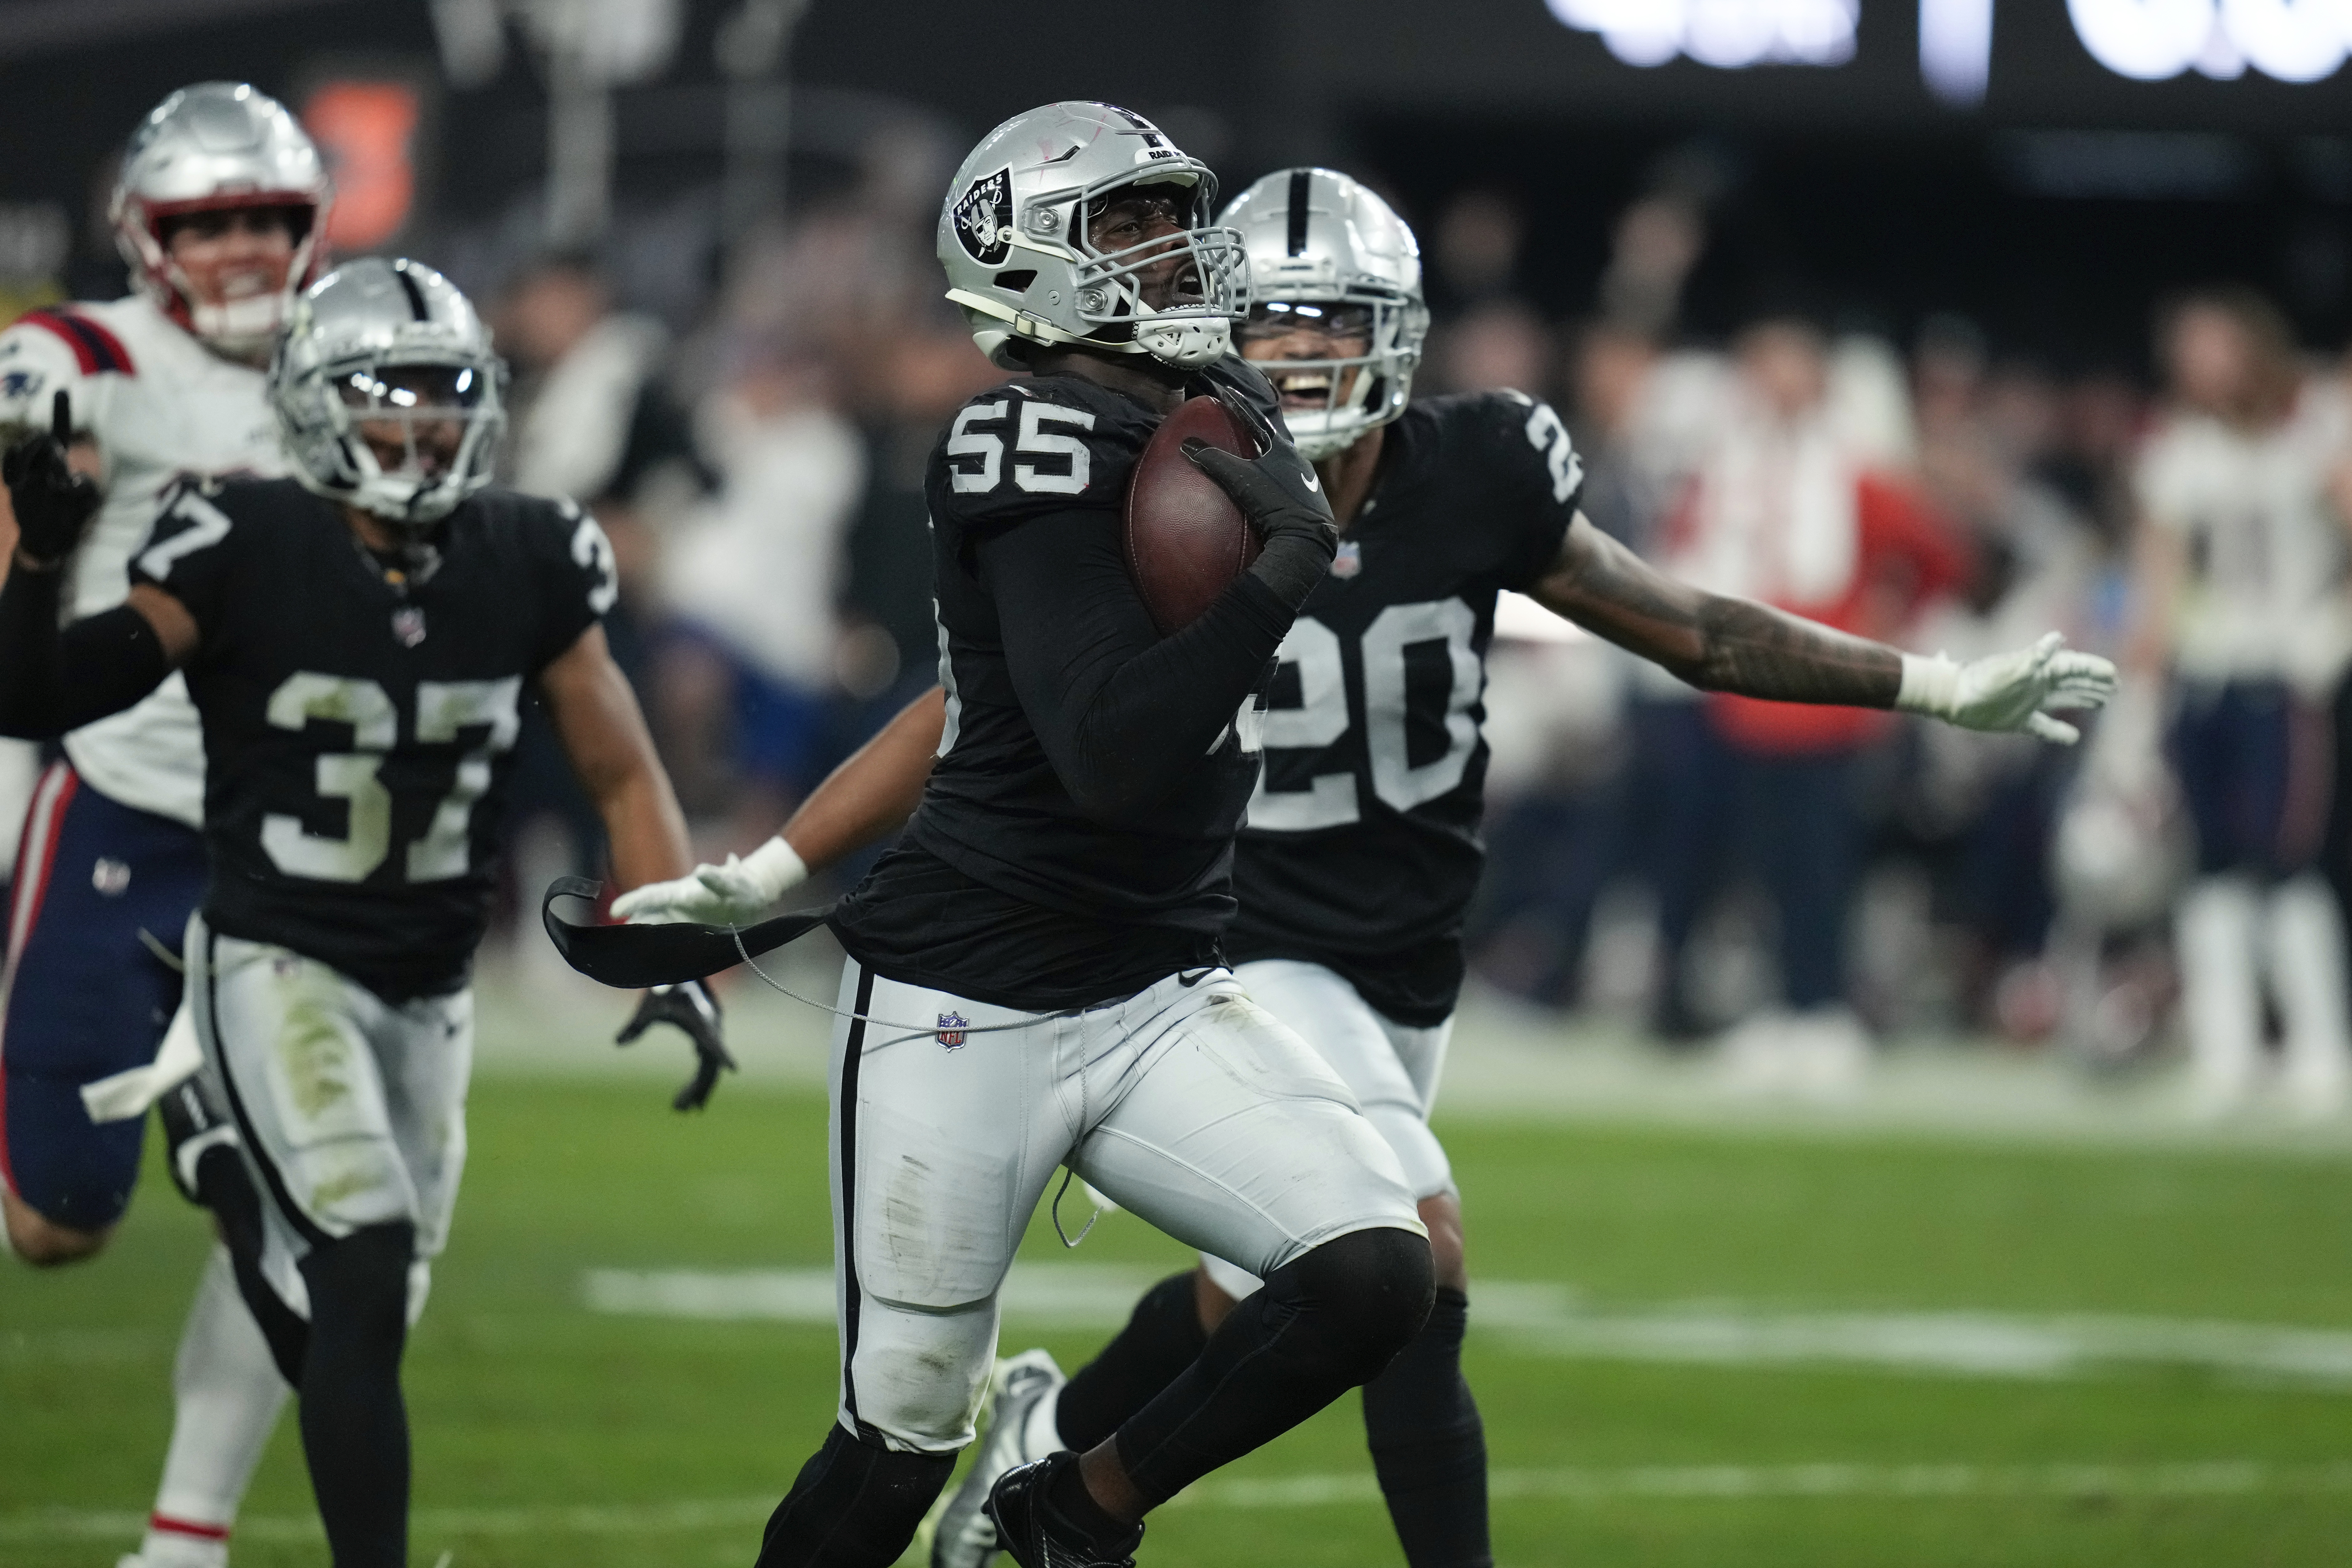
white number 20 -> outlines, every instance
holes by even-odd
[[[1584,479],[1580,458],[1575,451],[1570,435],[1555,412],[1546,404],[1534,401],[1525,426],[1528,440],[1544,457],[1552,482],[1553,501],[1564,505],[1573,496]]]
[[[268,814],[260,829],[263,848],[282,873],[313,879],[350,883],[364,881],[391,854],[393,797],[376,775],[397,739],[397,713],[383,688],[373,680],[300,671],[284,680],[269,699],[266,716],[273,727],[299,731],[312,720],[351,725],[354,750],[316,758],[313,786],[321,797],[347,801],[346,830],[341,835],[313,834],[292,814]],[[407,847],[404,879],[413,883],[453,879],[467,872],[471,811],[490,784],[494,756],[511,748],[519,731],[520,676],[493,680],[418,683],[415,739],[425,744],[454,742],[467,727],[486,727],[485,740],[460,757],[453,782],[423,836]]]
[[[1366,742],[1374,793],[1401,813],[1458,786],[1478,738],[1471,710],[1482,690],[1483,668],[1472,643],[1476,622],[1471,608],[1458,597],[1385,607],[1358,641],[1363,676]],[[1340,637],[1309,616],[1295,622],[1277,654],[1281,663],[1297,665],[1301,683],[1299,706],[1266,710],[1262,742],[1269,752],[1287,748],[1320,750],[1339,740],[1349,727]],[[1304,790],[1270,790],[1262,773],[1246,815],[1249,827],[1276,831],[1307,831],[1355,823],[1361,815],[1353,773],[1341,771],[1313,776]],[[1442,722],[1448,739],[1445,752],[1417,766],[1409,761],[1407,737],[1409,689],[1406,654],[1411,646],[1432,642],[1444,644],[1451,675]]]

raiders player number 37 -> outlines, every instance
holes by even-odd
[[[596,524],[573,506],[483,489],[501,420],[502,367],[468,301],[434,270],[411,262],[362,259],[303,292],[269,373],[269,392],[295,478],[192,481],[170,495],[131,567],[129,602],[59,628],[59,570],[96,500],[50,437],[28,437],[6,455],[21,538],[0,602],[0,731],[51,736],[134,703],[179,669],[203,727],[207,889],[184,948],[206,1081],[236,1119],[258,1211],[220,1215],[246,1298],[299,1402],[306,1458],[337,1568],[405,1564],[409,1450],[398,1375],[402,1346],[446,1234],[466,1150],[463,1111],[471,1050],[470,961],[486,922],[520,702],[534,683],[610,835],[617,876],[629,885],[674,873],[688,862],[682,821],[629,689],[607,653],[599,619],[615,596],[613,556]],[[698,989],[648,1002],[697,1029],[715,1052],[715,1013]]]
[[[1436,1301],[1423,1330],[1364,1389],[1365,1423],[1383,1492],[1412,1568],[1480,1568],[1490,1562],[1480,1420],[1459,1368],[1467,1303],[1460,1205],[1445,1153],[1427,1127],[1463,973],[1459,925],[1481,869],[1484,665],[1499,592],[1516,590],[1704,687],[1784,700],[1907,708],[1974,727],[2074,735],[2044,709],[2096,706],[2114,687],[2106,661],[2042,645],[1965,667],[1901,654],[1748,603],[1705,595],[1658,574],[1592,527],[1578,511],[1581,466],[1554,411],[1517,391],[1409,400],[1426,322],[1416,241],[1391,209],[1349,177],[1328,170],[1297,168],[1261,180],[1223,215],[1248,243],[1251,295],[1242,352],[1274,377],[1297,450],[1315,462],[1344,536],[1286,635],[1261,733],[1265,761],[1233,864],[1239,910],[1223,941],[1250,996],[1305,1038],[1347,1085],[1398,1159],[1435,1253]],[[1066,1384],[1043,1351],[1000,1363],[987,1445],[934,1527],[933,1568],[976,1568],[1005,1544],[982,1505],[1000,1476],[1045,1454],[1096,1444],[1183,1373],[1241,1300],[1260,1293],[1258,1270],[1210,1248],[1200,1268],[1153,1288],[1117,1341]],[[620,907],[707,921],[748,921],[803,872],[894,826],[943,726],[947,739],[923,806],[929,812],[960,752],[958,691],[918,701],[808,801],[778,837],[749,858],[639,891]]]

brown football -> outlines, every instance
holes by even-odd
[[[1125,500],[1125,548],[1131,574],[1160,634],[1167,636],[1195,620],[1258,554],[1261,542],[1224,491],[1185,456],[1181,444],[1190,437],[1239,456],[1254,456],[1256,446],[1233,414],[1214,396],[1189,398],[1161,422],[1134,466]]]

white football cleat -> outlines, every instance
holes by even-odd
[[[1045,1458],[1063,1447],[1054,1418],[1055,1400],[1067,1381],[1048,1352],[1039,1348],[997,1362],[991,1378],[988,1398],[989,1425],[972,1464],[959,1487],[936,1506],[927,1523],[930,1537],[930,1568],[989,1568],[1002,1552],[996,1526],[982,1510],[998,1479],[1013,1468]]]

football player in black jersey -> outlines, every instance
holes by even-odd
[[[206,1079],[235,1116],[260,1199],[251,1212],[221,1214],[244,1293],[299,1403],[300,1432],[337,1568],[405,1565],[410,1452],[398,1375],[402,1346],[446,1234],[465,1152],[464,1100],[471,1053],[470,960],[485,929],[523,689],[534,685],[609,829],[617,877],[627,885],[672,875],[690,861],[681,816],[599,622],[615,595],[612,553],[595,522],[573,506],[483,489],[499,426],[502,367],[466,299],[430,268],[373,258],[352,262],[299,296],[268,383],[295,479],[188,482],[171,494],[132,569],[128,604],[58,627],[59,564],[87,522],[95,495],[47,436],[18,443],[5,459],[21,534],[0,603],[0,731],[52,736],[131,705],[180,669],[201,717],[207,763],[204,830],[211,879],[184,949]],[[723,1054],[709,999],[697,986],[650,998],[632,1027],[660,1016],[688,1026],[704,1054]]]
[[[1706,595],[1662,576],[1592,527],[1577,510],[1581,466],[1552,409],[1515,391],[1408,401],[1425,323],[1415,239],[1386,205],[1345,174],[1299,168],[1261,180],[1224,215],[1248,238],[1252,302],[1242,350],[1274,374],[1298,449],[1314,459],[1344,531],[1338,555],[1286,635],[1262,735],[1265,759],[1234,863],[1240,910],[1223,940],[1249,994],[1306,1038],[1347,1083],[1402,1162],[1436,1256],[1436,1303],[1423,1330],[1365,1389],[1365,1421],[1381,1483],[1412,1568],[1488,1563],[1483,1433],[1458,1362],[1467,1310],[1460,1205],[1445,1154],[1426,1126],[1463,972],[1460,921],[1479,872],[1484,664],[1499,591],[1513,588],[1703,687],[1783,700],[1906,708],[1979,729],[2024,729],[2063,742],[2075,733],[2043,710],[2097,705],[2114,686],[2106,661],[2043,644],[1965,667],[1914,658],[1749,603]],[[1043,1453],[1096,1443],[1189,1364],[1226,1314],[1260,1287],[1246,1268],[1208,1253],[1201,1268],[1155,1286],[1111,1347],[1066,1384],[1043,1351],[1000,1363],[987,1446],[935,1526],[934,1568],[977,1568],[999,1545],[979,1502],[998,1475]],[[807,802],[781,835],[751,857],[640,891],[623,906],[712,921],[747,921],[806,872],[895,826],[915,797],[943,715],[938,695],[919,700]]]
[[[1243,1260],[1265,1288],[1228,1314],[1187,1365],[1082,1455],[1062,1451],[1002,1477],[984,1503],[1013,1559],[1029,1568],[1129,1563],[1143,1515],[1207,1471],[1265,1442],[1374,1373],[1420,1329],[1432,1287],[1430,1247],[1401,1167],[1328,1068],[1244,994],[1220,958],[1234,833],[1258,773],[1256,696],[1300,601],[1324,578],[1337,539],[1311,468],[1283,438],[1271,387],[1227,349],[1239,302],[1236,237],[1213,226],[1214,178],[1141,118],[1101,103],[1064,102],[1015,116],[979,144],[956,176],[940,220],[939,253],[982,347],[1026,376],[980,395],[959,411],[927,470],[946,700],[940,752],[908,830],[833,917],[846,951],[831,1082],[842,1362],[838,1420],[769,1521],[761,1563],[882,1568],[898,1559],[965,1445],[993,1362],[999,1290],[1019,1237],[1059,1165],[1189,1243]],[[1264,552],[1191,626],[1160,637],[1125,566],[1119,518],[1129,471],[1161,417],[1192,393],[1221,395],[1263,434],[1261,457],[1195,456],[1243,496]]]

